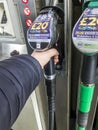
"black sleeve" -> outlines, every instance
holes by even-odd
[[[15,121],[20,112],[24,105],[27,99],[38,84],[42,76],[42,69],[40,65],[37,60],[36,60],[32,57],[28,55],[21,55],[19,56],[13,57],[9,59],[2,61],[0,61],[0,130],[10,130],[10,128]]]

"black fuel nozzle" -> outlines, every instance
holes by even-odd
[[[56,65],[56,70],[61,71],[63,68],[63,63],[65,56],[64,47],[65,49],[64,44],[64,29],[62,25],[64,24],[58,24],[58,29],[60,33],[59,36],[59,40],[58,38],[57,45],[56,43],[54,48],[55,48],[58,50],[59,54],[59,59],[58,57],[59,61]]]
[[[42,8],[39,14],[35,20],[34,21],[31,27],[28,29],[27,34],[28,43],[33,50],[42,51],[42,50],[46,50],[52,47],[57,43],[60,38],[60,33],[61,33],[59,29],[58,28],[59,25],[64,24],[64,13],[62,9],[57,7],[52,6],[49,6]]]
[[[64,13],[62,9],[58,7],[50,6],[49,6],[42,8],[42,9],[30,28],[29,28],[27,32],[27,36],[28,42],[30,46],[33,50],[39,51],[43,51],[51,48],[55,48],[58,50],[60,57],[58,65],[60,69],[61,67],[63,56],[65,54],[61,53],[64,52],[64,34],[63,32],[64,28],[63,23],[64,25]],[[56,90],[56,78],[55,67],[54,60],[52,57],[48,64],[44,67],[44,72],[45,82],[47,89],[48,102],[49,120],[49,130],[56,130],[55,110],[55,106]],[[63,42],[62,40],[63,38]]]
[[[56,69],[61,70],[62,66],[62,62],[64,57],[64,14],[63,9],[59,8],[61,7],[50,6],[46,6],[48,7],[43,7],[40,12],[36,19],[34,21],[32,25],[28,30],[27,32],[27,36],[28,42],[30,46],[33,50],[40,51],[46,50],[52,48],[56,48],[58,50],[59,54],[59,61],[56,67]]]
[[[55,69],[58,70],[62,70],[62,66],[63,60],[65,56],[64,49],[64,14],[63,10],[59,7],[51,6],[46,6],[48,7],[44,7],[42,10],[42,14],[44,11],[48,11],[51,10],[57,14],[57,20],[56,31],[57,29],[56,33],[57,31],[56,36],[57,34],[56,40],[52,47],[57,49],[59,53],[59,62],[55,65]]]

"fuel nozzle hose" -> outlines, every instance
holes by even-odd
[[[39,51],[43,51],[47,50],[51,48],[55,48],[59,51],[57,52],[61,52],[60,55],[61,56],[59,62],[60,60],[60,62],[57,67],[58,70],[60,70],[62,65],[61,65],[63,61],[63,55],[64,49],[63,44],[64,46],[64,40],[62,45],[61,39],[64,39],[64,34],[63,32],[61,36],[61,30],[63,30],[64,20],[64,11],[60,7],[50,6],[45,6],[47,7],[43,7],[40,12],[36,19],[34,20],[32,26],[28,29],[27,34],[28,43],[30,47],[34,50]],[[55,106],[56,90],[56,80],[55,67],[53,58],[52,57],[48,64],[44,67],[45,82],[47,89],[48,102],[49,120],[49,130],[56,130],[55,110]]]
[[[56,130],[56,125],[55,112],[56,108],[55,104],[56,92],[56,78],[55,67],[53,58],[52,58],[45,67],[44,71],[45,77],[45,82],[47,89],[48,102],[48,106],[49,118],[49,130]]]
[[[91,105],[94,93],[95,83],[95,78],[97,62],[98,46],[98,37],[96,27],[97,29],[97,23],[93,24],[93,27],[91,23],[93,19],[93,17],[96,21],[98,18],[98,1],[94,0],[96,1],[91,0],[89,3],[86,3],[86,7],[84,7],[85,9],[77,22],[74,27],[73,30],[72,36],[74,45],[77,49],[79,51],[84,55],[83,60],[82,70],[81,77],[81,81],[79,89],[78,109],[78,113],[77,126],[76,130],[86,130],[87,125],[89,117],[89,113],[91,108]]]
[[[97,55],[89,56],[84,55],[82,70],[81,77],[81,81],[80,88],[79,97],[78,112],[78,123],[77,130],[85,130],[87,126],[88,118],[91,107],[91,105],[93,97],[94,90],[95,86],[95,76],[96,72],[97,60]]]

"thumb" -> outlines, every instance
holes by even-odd
[[[48,53],[48,55],[50,58],[54,56],[58,56],[59,54],[57,50],[53,48],[53,49],[48,50],[46,53]]]

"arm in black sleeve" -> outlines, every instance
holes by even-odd
[[[28,55],[22,55],[14,57],[11,58],[0,62],[0,130],[10,130],[10,128],[15,121],[20,112],[24,105],[26,101],[34,89],[35,89],[39,82],[42,76],[42,69],[40,65],[37,60],[32,57]]]

